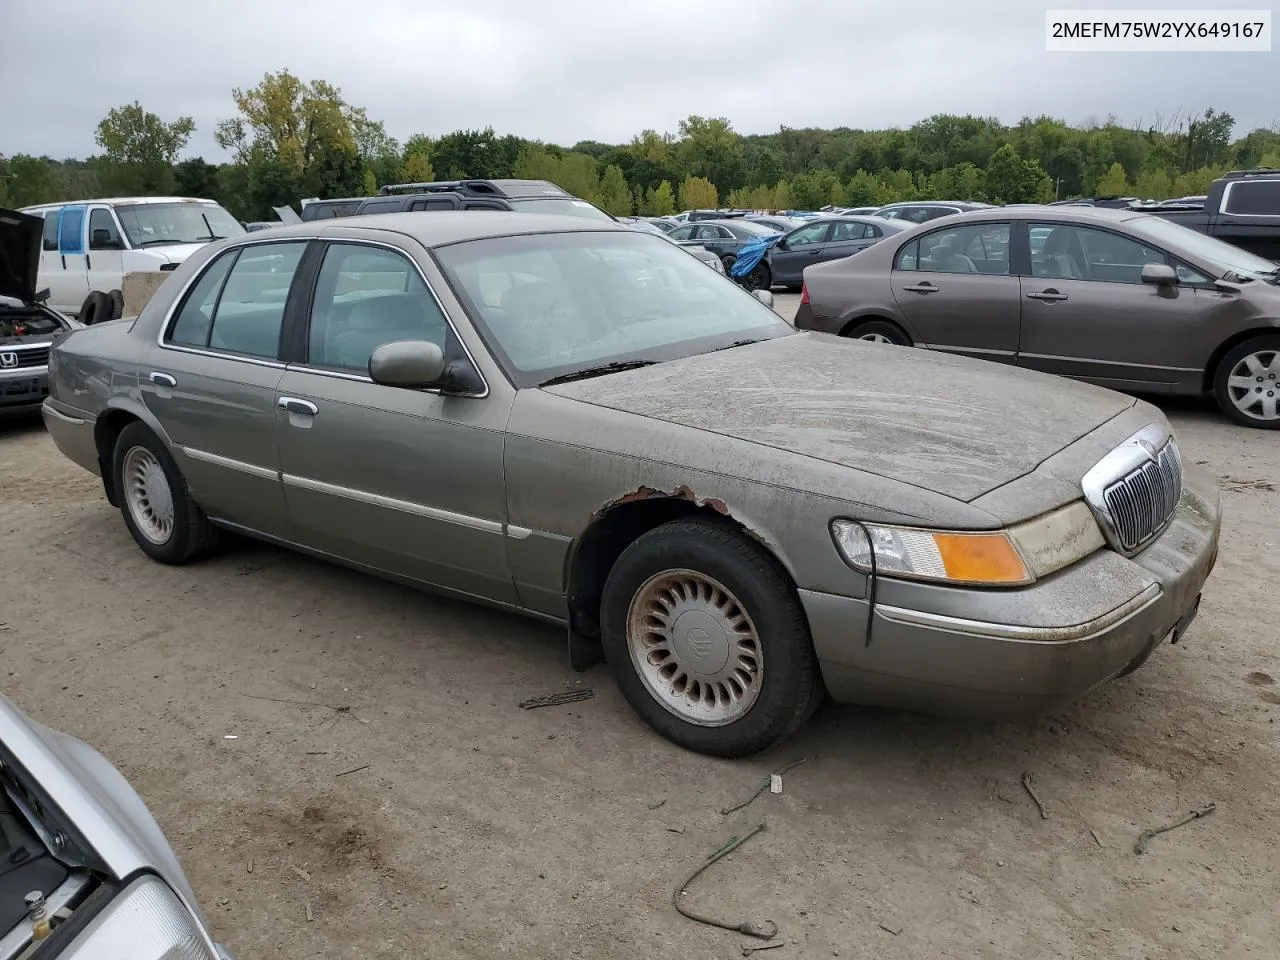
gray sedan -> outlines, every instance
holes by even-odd
[[[563,624],[575,668],[606,660],[628,702],[659,733],[691,749],[727,757],[758,752],[797,729],[828,691],[838,699],[994,716],[1050,710],[1141,664],[1162,641],[1184,635],[1217,554],[1220,507],[1216,487],[1182,462],[1166,419],[1152,406],[1100,388],[974,361],[796,331],[762,301],[659,238],[609,223],[513,213],[445,212],[331,220],[210,244],[177,269],[136,321],[77,330],[54,351],[45,423],[62,452],[99,475],[138,547],[160,563],[183,564],[214,550],[223,531],[241,532],[384,576]]]
[[[1223,412],[1238,424],[1280,430],[1280,267],[1241,249],[1166,220],[1132,211],[1060,206],[1021,206],[987,209],[921,225],[852,259],[808,269],[796,326],[860,338],[962,353],[1089,381],[1117,389],[1186,395],[1212,394]]]
[[[884,238],[901,232],[913,225],[904,221],[887,220],[868,216],[858,217],[838,216],[811,221],[787,233],[768,253],[768,272],[760,285],[781,285],[789,289],[800,289],[805,268],[820,263],[852,256]]]

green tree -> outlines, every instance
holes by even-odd
[[[194,129],[194,121],[189,117],[181,117],[171,123],[166,123],[157,115],[146,111],[138,102],[114,108],[98,123],[94,140],[104,151],[102,176],[123,194],[172,193],[174,182],[173,165],[179,152],[185,147]]]
[[[619,167],[612,165],[606,167],[599,185],[599,204],[608,212],[616,216],[629,216],[632,212],[632,193]]]
[[[7,193],[6,206],[19,207],[63,199],[89,199],[85,197],[59,197],[59,184],[55,177],[53,168],[48,158],[17,154],[9,159],[4,169],[0,169],[0,185]]]
[[[435,172],[430,157],[432,141],[423,134],[416,134],[407,140],[404,147],[399,179],[403,182],[415,183],[424,182],[434,182]]]
[[[357,153],[368,171],[372,173],[375,185],[368,193],[375,193],[378,185],[390,183],[398,178],[401,166],[401,153],[399,143],[387,134],[382,121],[374,121],[369,118],[364,108],[348,107],[348,121]]]
[[[848,205],[857,207],[877,205],[879,185],[874,176],[864,169],[858,169],[854,174],[846,187],[845,194]]]
[[[321,154],[325,153],[325,163],[331,165],[335,150],[359,156],[350,123],[351,110],[343,100],[338,88],[320,79],[304,83],[286,69],[273,74],[267,74],[257,86],[247,90],[235,89],[232,93],[239,115],[219,122],[214,137],[220,146],[233,152],[241,163],[260,162],[270,158],[305,176]]]
[[[430,156],[437,175],[446,181],[471,178],[501,178],[510,177],[524,142],[516,137],[498,137],[491,126],[481,130],[458,130],[440,137],[433,146]]]
[[[641,211],[645,216],[668,216],[675,213],[675,196],[670,181],[662,180],[656,188],[651,188],[646,192],[644,205]]]
[[[1130,192],[1130,188],[1125,170],[1119,162],[1115,162],[1110,166],[1102,177],[1098,179],[1095,188],[1096,196],[1127,196]]]
[[[1138,178],[1133,191],[1139,197],[1145,199],[1168,199],[1172,194],[1172,178],[1166,170],[1162,169],[1145,170]]]
[[[1040,182],[1045,175],[1037,162],[1025,160],[1019,156],[1011,144],[1005,144],[993,154],[986,168],[984,179],[985,194],[989,201],[995,203],[1026,203],[1035,201]]]
[[[210,164],[200,157],[194,157],[177,164],[174,170],[175,188],[180,195],[203,198],[218,198],[220,193],[219,170],[217,166]]]
[[[688,176],[707,179],[726,191],[744,185],[745,179],[744,151],[741,137],[735,132],[727,119],[690,116],[679,123],[680,140],[677,146],[677,155],[682,171]]]
[[[1203,167],[1198,169],[1181,174],[1174,179],[1171,189],[1171,196],[1176,197],[1206,194],[1212,181],[1227,172],[1223,167]]]
[[[691,175],[686,177],[679,188],[680,203],[684,209],[716,209],[718,205],[718,192],[716,186],[708,179],[704,177],[696,177]]]

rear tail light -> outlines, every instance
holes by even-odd
[[[807,283],[802,283],[801,297],[800,302],[803,305],[810,304],[810,299],[807,287]]]

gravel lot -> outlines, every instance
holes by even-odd
[[[1025,725],[969,726],[910,714],[825,705],[812,726],[771,754],[746,762],[711,761],[665,744],[634,718],[601,668],[581,676],[568,669],[561,632],[509,616],[431,597],[273,548],[246,543],[195,567],[172,569],[145,560],[93,479],[60,456],[37,421],[0,422],[0,525],[9,573],[0,589],[0,689],[38,719],[88,740],[118,765],[148,803],[180,855],[216,933],[240,957],[737,957],[745,937],[684,921],[668,904],[676,880],[729,838],[765,821],[769,829],[696,881],[686,901],[729,918],[775,919],[788,945],[768,958],[1256,958],[1273,956],[1280,937],[1280,655],[1280,491],[1224,484],[1225,542],[1197,622],[1184,644],[1160,649],[1144,668],[1055,717]],[[1280,436],[1232,427],[1204,404],[1168,405],[1188,461],[1239,481],[1280,481]],[[766,773],[802,756],[779,797],[768,793],[732,816],[717,811],[749,796]],[[1137,834],[1213,802],[1215,815],[1154,839],[1144,857],[1131,851]],[[526,713],[518,700],[583,685],[595,699]],[[1019,781],[1029,771],[1049,813],[1043,820]]]

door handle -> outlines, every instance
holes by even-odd
[[[318,415],[318,407],[313,403],[309,401],[301,399],[289,397],[280,397],[278,401],[279,408],[293,414],[299,414],[313,416]]]
[[[941,291],[940,289],[927,281],[925,281],[919,284],[907,285],[902,288],[907,291],[927,294]]]
[[[86,252],[85,256],[86,262],[86,270],[92,270],[91,263],[91,259],[90,254]]]
[[[160,372],[151,372],[148,377],[152,383],[157,386],[172,388],[176,386],[176,379],[172,376],[166,373]]]
[[[1068,299],[1068,295],[1059,292],[1051,288],[1044,291],[1038,292],[1031,292],[1027,294],[1027,298],[1036,299],[1045,302],[1064,301]]]

